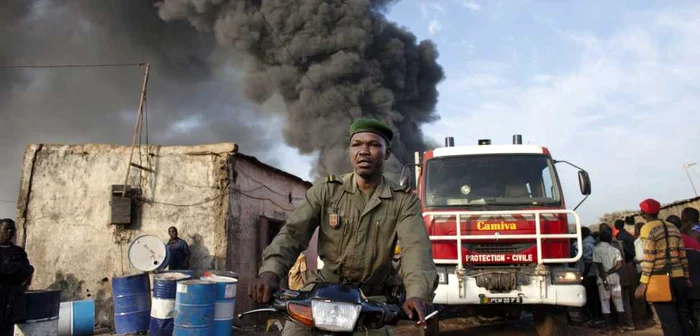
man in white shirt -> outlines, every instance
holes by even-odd
[[[635,236],[636,238],[634,242],[635,254],[635,258],[634,258],[638,275],[642,272],[641,261],[642,263],[643,257],[643,250],[640,234],[641,229],[644,224],[640,222],[635,225]]]
[[[600,232],[600,242],[595,248],[593,254],[593,261],[596,265],[598,270],[598,277],[597,281],[601,303],[601,307],[604,318],[606,322],[606,329],[612,330],[612,319],[609,300],[612,300],[621,321],[622,316],[625,311],[622,299],[622,289],[618,272],[623,267],[623,262],[622,255],[619,250],[611,245],[612,237],[612,233],[606,230]],[[630,326],[625,326],[626,330]]]

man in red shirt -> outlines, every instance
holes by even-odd
[[[695,333],[697,336],[700,326],[700,244],[697,239],[700,235],[700,225],[698,225],[700,214],[697,209],[690,207],[686,207],[681,214],[682,226],[681,231],[683,236],[683,240],[689,265],[690,279],[693,286],[690,289],[688,299],[691,316],[696,329]]]
[[[692,237],[698,241],[700,241],[700,230],[695,230],[694,228],[700,225],[700,212],[696,209],[691,207],[687,207],[683,209],[681,214],[682,226],[681,232],[682,232]]]
[[[682,219],[675,215],[671,215],[666,218],[666,221],[672,223],[681,231],[681,235],[684,246],[686,250],[700,250],[700,242],[694,238],[689,235],[690,227],[686,227],[683,223]]]

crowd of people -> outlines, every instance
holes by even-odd
[[[683,209],[680,217],[672,215],[664,219],[659,218],[660,204],[656,200],[648,199],[640,203],[640,211],[645,222],[635,222],[633,217],[620,218],[613,223],[615,230],[607,223],[600,224],[597,231],[593,232],[587,227],[582,228],[583,248],[583,257],[577,264],[582,273],[583,283],[586,290],[587,302],[583,310],[587,326],[603,328],[603,333],[610,333],[616,330],[632,331],[649,322],[655,313],[660,322],[664,335],[700,335],[700,212],[691,206]],[[634,227],[634,235],[628,231],[627,227]],[[658,293],[665,294],[666,298],[659,298]]]

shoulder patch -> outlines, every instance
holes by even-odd
[[[326,182],[329,183],[338,183],[342,184],[343,182],[341,178],[339,176],[335,175],[330,175],[326,177]]]

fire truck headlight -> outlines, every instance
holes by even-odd
[[[580,271],[577,269],[566,268],[564,269],[552,269],[552,280],[553,284],[565,285],[567,284],[571,285],[580,284],[582,280]]]

